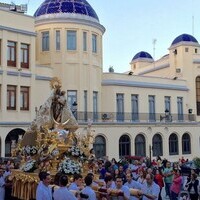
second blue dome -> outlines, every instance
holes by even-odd
[[[152,56],[148,53],[144,51],[142,51],[138,53],[133,57],[132,61],[140,58],[143,58],[146,59],[144,58],[148,59],[152,59],[153,60]]]
[[[95,11],[94,10],[86,0],[45,0],[39,7],[36,11],[34,15],[36,17],[40,17],[38,16],[49,14],[64,13],[68,13],[86,15],[90,17],[95,18],[98,22],[99,20],[99,19]]]

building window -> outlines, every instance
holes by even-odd
[[[29,110],[29,87],[25,87],[24,86],[20,87],[20,110]]]
[[[8,85],[7,88],[7,110],[16,110],[16,91],[17,87],[12,85]]]
[[[97,53],[97,35],[93,34],[92,35],[92,51],[93,53]]]
[[[181,97],[177,97],[177,102],[178,116],[178,120],[181,121],[183,120],[183,98]]]
[[[155,121],[156,120],[155,109],[155,96],[149,95],[148,100],[149,98],[149,121]]]
[[[138,103],[138,95],[131,95],[131,99],[132,109],[132,121],[138,121],[139,119]]]
[[[197,115],[200,115],[200,76],[196,78],[196,103],[197,111]]]
[[[170,135],[169,140],[169,155],[178,155],[178,139],[177,135],[173,133],[173,134]]]
[[[191,144],[190,135],[188,133],[184,133],[186,134],[183,134],[182,139],[182,154],[191,154]]]
[[[67,98],[68,104],[71,108],[72,111],[72,106],[74,102],[77,102],[77,91],[69,90],[67,92]]]
[[[119,156],[120,158],[124,156],[131,155],[130,146],[131,146],[130,141],[130,137],[126,135],[124,135],[120,137],[119,142]]]
[[[106,156],[106,141],[104,137],[102,136],[97,136],[96,138],[95,136],[95,141],[93,145],[94,153],[95,151],[96,158],[104,158],[102,157]]]
[[[163,156],[163,145],[162,138],[160,134],[155,134],[152,140],[152,143],[153,147],[152,145],[153,156]]]
[[[88,102],[87,104],[88,99],[87,101],[88,95],[86,89],[84,92],[84,119],[86,122],[88,118],[87,113],[87,106]]]
[[[198,53],[198,51],[195,47],[195,53]]]
[[[144,136],[141,134],[140,134],[136,136],[135,141],[135,155],[138,156],[144,156],[145,158],[146,154],[146,142]]]
[[[44,31],[46,32],[42,32],[42,51],[49,51],[49,31]]]
[[[87,32],[83,32],[83,51],[87,51]]]
[[[116,94],[116,98],[117,104],[116,102],[117,106],[117,121],[124,121],[124,94]]]
[[[165,110],[168,110],[170,115],[171,112],[171,97],[167,96],[165,96]]]
[[[16,67],[16,42],[10,41],[8,41],[7,46],[7,65],[10,66]]]
[[[29,45],[27,44],[21,44],[21,68],[29,68]]]
[[[187,46],[185,49],[185,52],[189,52],[189,48]]]
[[[67,33],[67,50],[76,50],[77,46],[77,41],[76,36],[77,38],[76,34],[77,36],[77,32],[75,31],[68,30]]]
[[[60,30],[56,30],[56,38],[55,36],[56,44],[56,50],[59,51],[60,49]]]
[[[93,120],[96,121],[98,120],[98,92],[94,91],[93,94]]]

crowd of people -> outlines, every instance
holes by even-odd
[[[173,164],[167,160],[157,157],[157,159],[153,160],[148,167],[146,160],[134,160],[133,163],[129,162],[125,159],[118,162],[113,158],[111,161],[106,158],[102,160],[98,160],[97,165],[98,167],[94,173],[90,172],[84,177],[80,174],[75,174],[73,177],[73,182],[69,182],[67,175],[58,174],[55,176],[54,185],[53,187],[49,187],[51,180],[50,174],[46,172],[40,172],[40,178],[41,182],[39,183],[36,194],[36,199],[39,200],[67,200],[80,199],[97,200],[95,199],[104,200],[116,200],[114,199],[123,200],[135,200],[140,199],[145,200],[149,199],[162,200],[162,190],[165,189],[166,198],[173,200],[179,199],[192,200],[198,200],[199,196],[199,182],[197,178],[197,175],[193,169],[188,176],[185,185],[183,176],[181,175],[180,166],[184,161],[182,157],[179,162]]]
[[[96,163],[95,171],[89,171],[88,174],[74,174],[72,178],[64,174],[58,173],[53,177],[47,172],[40,172],[39,177],[40,181],[37,187],[36,194],[36,200],[98,200],[116,200],[114,199],[123,200],[137,200],[139,199],[146,200],[150,199],[161,200],[165,198],[172,200],[180,199],[185,200],[199,200],[199,181],[197,175],[193,169],[191,172],[186,178],[182,176],[180,169],[180,165],[187,161],[182,158],[178,162],[173,164],[168,160],[158,157],[150,163],[145,159],[129,161],[131,160],[122,159],[118,163],[114,158],[110,160],[106,157],[105,159],[97,160]],[[8,162],[0,166],[0,200],[9,200],[14,199],[11,197],[12,187],[12,181],[8,179],[14,166],[9,160]],[[166,197],[163,197],[162,192],[165,188]]]
[[[9,160],[6,162],[2,162],[0,165],[0,200],[10,200],[12,199],[11,195],[12,191],[12,180],[10,178],[11,172],[12,174],[11,170],[15,168],[14,163]]]

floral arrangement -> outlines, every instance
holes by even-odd
[[[59,150],[57,148],[55,149],[51,152],[51,156],[55,157],[59,155]]]
[[[38,150],[39,149],[35,146],[34,146],[26,145],[28,146],[23,146],[21,150],[23,156],[24,155],[28,155],[32,156],[37,154]]]
[[[65,158],[62,163],[59,164],[59,166],[58,171],[65,174],[78,174],[82,172],[82,168],[80,167],[82,167],[81,163],[78,162],[70,159],[71,158]]]
[[[33,172],[36,168],[36,160],[31,159],[29,160],[25,163],[22,165],[20,169],[25,172]]]
[[[72,147],[68,149],[69,154],[76,157],[80,157],[83,156],[83,153],[78,146],[72,146]]]

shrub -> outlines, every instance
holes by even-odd
[[[193,160],[195,165],[196,165],[196,167],[200,168],[200,158],[199,157],[195,157]]]

